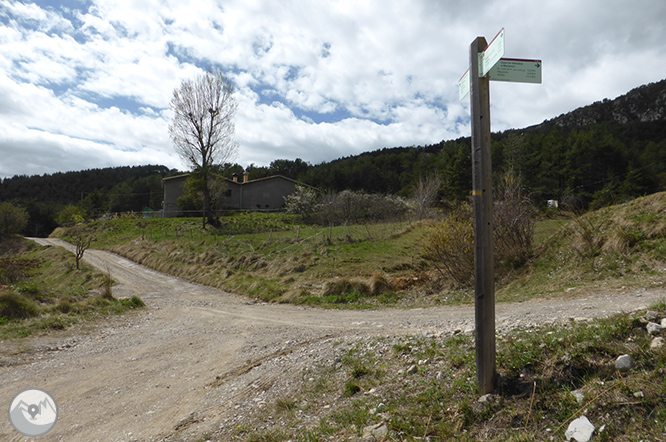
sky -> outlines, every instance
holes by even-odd
[[[243,165],[268,166],[274,159],[301,159],[313,164],[388,147],[427,145],[470,135],[469,96],[460,102],[457,83],[469,66],[469,47],[478,35],[490,42],[501,29],[505,30],[505,58],[542,59],[542,84],[491,82],[491,122],[493,132],[530,126],[605,98],[612,99],[636,87],[666,78],[666,2],[662,0],[348,0],[61,0],[26,1],[0,0],[0,178],[119,166],[157,164],[185,171],[189,168],[178,156],[167,131],[173,115],[169,105],[174,89],[210,69],[220,69],[236,89],[235,135],[239,148],[233,161]]]

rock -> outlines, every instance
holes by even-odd
[[[568,442],[573,439],[577,442],[588,442],[591,438],[595,430],[595,428],[589,421],[586,416],[581,416],[570,423],[565,433],[565,436]]]
[[[481,403],[488,403],[491,398],[491,394],[485,394],[480,397],[479,396],[478,402]]]
[[[388,434],[388,427],[383,423],[367,426],[363,428],[362,439],[363,442],[371,442],[383,440]]]
[[[418,369],[416,365],[411,365],[406,371],[407,374],[414,374],[418,372]]]
[[[662,329],[661,325],[653,322],[649,322],[646,327],[648,333],[651,335],[659,334],[660,333]]]
[[[580,404],[582,404],[584,400],[584,396],[585,397],[583,392],[579,390],[573,390],[575,391],[571,391],[571,393],[574,397],[575,398],[577,403]]]
[[[653,322],[659,319],[659,314],[656,312],[654,311],[647,311],[643,318],[645,320],[649,322]]]
[[[652,340],[650,347],[653,350],[658,350],[663,348],[664,346],[664,338],[660,337],[657,337]]]
[[[662,329],[665,329],[666,327],[666,318],[662,318],[660,326],[661,324]]]
[[[630,356],[625,354],[618,357],[615,363],[615,368],[621,372],[625,372],[631,370],[635,365],[631,357]]]

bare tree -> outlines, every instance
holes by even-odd
[[[76,263],[76,269],[78,270],[80,267],[80,262],[86,250],[89,248],[93,238],[92,236],[87,236],[83,233],[79,233],[74,236],[76,243],[75,261]]]
[[[176,151],[193,170],[201,181],[201,191],[203,195],[203,225],[205,229],[206,222],[213,223],[211,207],[211,192],[209,178],[214,166],[227,162],[235,157],[238,147],[234,137],[235,128],[233,118],[237,109],[237,105],[233,96],[234,88],[219,70],[202,74],[194,80],[185,80],[174,91],[170,106],[174,114],[169,130]]]
[[[415,188],[413,196],[416,206],[417,215],[419,220],[425,218],[430,208],[435,202],[442,183],[438,175],[432,174],[426,177],[420,176]]]

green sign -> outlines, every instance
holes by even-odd
[[[503,27],[484,51],[480,55],[479,76],[482,77],[486,76],[496,63],[501,59],[505,52],[504,34],[506,34]]]
[[[459,81],[458,86],[459,84],[459,99],[461,102],[470,91],[470,86],[469,69],[468,69]]]
[[[542,83],[542,78],[541,70],[542,68],[542,60],[513,59],[509,58],[503,58],[489,71],[488,76],[491,81],[502,81],[528,83]]]

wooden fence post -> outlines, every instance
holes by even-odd
[[[470,91],[472,126],[473,199],[475,246],[475,321],[477,384],[481,395],[494,391],[496,363],[495,330],[494,256],[492,214],[492,182],[490,116],[489,77],[479,78],[479,56],[487,47],[486,38],[479,37],[470,44]]]

